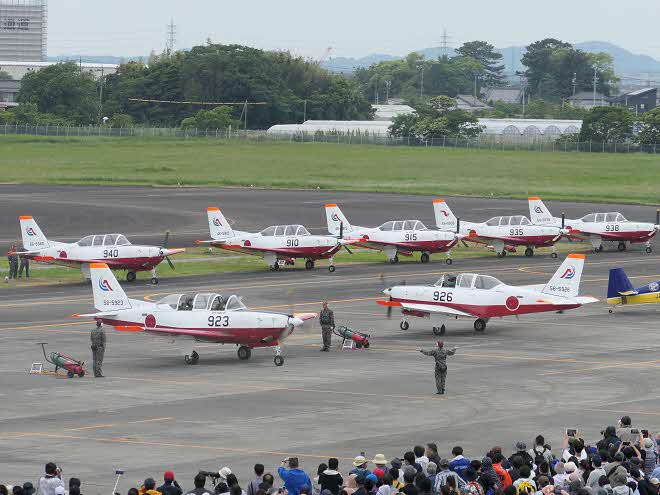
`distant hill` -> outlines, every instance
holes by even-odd
[[[660,72],[660,61],[646,55],[635,54],[625,49],[611,43],[600,41],[591,41],[574,44],[576,48],[589,52],[602,52],[610,54],[614,60],[614,66],[617,73],[634,74]],[[322,64],[327,69],[338,72],[351,72],[358,67],[366,67],[384,61],[401,59],[401,57],[384,54],[373,54],[360,58],[343,57],[330,59]],[[520,61],[525,52],[525,46],[514,46],[495,49],[503,55],[502,62],[505,66],[505,72],[510,73],[521,70],[523,67]],[[441,47],[432,47],[418,50],[416,51],[422,54],[428,59],[434,59],[445,53]],[[455,55],[454,49],[448,49],[446,55],[451,56]]]

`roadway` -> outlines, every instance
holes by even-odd
[[[323,299],[329,299],[338,323],[373,334],[371,349],[319,353],[319,330],[315,322],[293,335],[286,342],[286,365],[274,367],[271,349],[256,350],[249,362],[238,362],[234,347],[200,346],[200,364],[189,367],[171,343],[141,334],[120,334],[109,329],[103,379],[29,376],[30,363],[43,360],[36,342],[49,341],[49,348],[91,360],[88,335],[92,323],[70,318],[71,314],[92,311],[91,289],[85,284],[0,290],[0,442],[0,480],[11,482],[35,479],[49,459],[61,463],[66,475],[83,478],[87,493],[111,490],[114,468],[125,468],[127,476],[118,489],[122,493],[148,476],[161,477],[164,469],[172,468],[186,489],[197,470],[229,465],[244,485],[255,462],[261,461],[272,471],[285,456],[297,455],[310,474],[329,456],[340,456],[342,471],[360,451],[392,457],[426,441],[436,441],[445,458],[456,443],[464,446],[468,455],[481,457],[487,448],[500,444],[508,453],[517,440],[531,441],[540,432],[558,449],[564,428],[577,427],[594,440],[602,428],[629,413],[637,425],[659,431],[657,322],[660,310],[657,306],[626,308],[610,316],[604,304],[594,304],[576,311],[491,321],[485,334],[475,334],[470,320],[451,321],[444,341],[460,350],[450,361],[447,397],[434,396],[433,362],[415,349],[435,345],[428,320],[413,320],[407,333],[400,330],[396,310],[390,319],[374,302],[383,286],[398,283],[431,283],[448,269],[439,257],[427,265],[413,263],[342,266],[332,275],[327,270],[236,273],[164,280],[156,288],[139,282],[127,288],[129,296],[154,300],[170,292],[212,291],[242,294],[248,306],[287,311],[318,310]],[[156,236],[162,222],[182,231],[181,242],[194,238],[205,229],[204,207],[209,204],[234,205],[246,227],[293,221],[294,212],[314,226],[323,226],[322,212],[315,205],[337,199],[358,222],[374,224],[386,219],[391,202],[406,215],[426,211],[421,220],[430,221],[430,198],[383,195],[224,190],[97,189],[96,194],[77,187],[70,194],[30,188],[39,200],[16,200],[17,186],[5,186],[0,205],[11,212],[3,217],[2,238],[6,238],[8,218],[29,211],[63,236],[82,237],[95,221],[99,231],[112,230],[113,221],[137,234],[142,229]],[[660,256],[637,251],[589,254],[583,280],[583,293],[603,297],[610,266],[624,266],[637,286],[660,278]],[[546,256],[493,258],[458,261],[452,268],[490,274],[510,284],[543,283],[561,263]],[[481,217],[526,210],[524,202],[455,198],[457,212]],[[651,208],[616,207],[637,219]],[[588,213],[588,205],[563,205],[566,212]],[[91,208],[95,196],[102,211]],[[250,194],[260,201],[244,200]],[[276,208],[278,195],[283,206]]]

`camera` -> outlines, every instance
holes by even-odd
[[[575,437],[577,433],[577,429],[566,429],[566,435],[569,437]]]

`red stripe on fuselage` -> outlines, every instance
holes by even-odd
[[[444,303],[407,299],[393,299],[393,301],[415,304],[431,305],[450,308],[465,312],[480,318],[487,318],[546,312],[579,308],[581,305],[576,303],[570,304],[522,304],[514,311],[509,310],[504,304],[498,305],[483,305],[450,303]]]
[[[116,258],[102,258],[85,260],[48,257],[44,257],[36,255],[28,256],[36,261],[63,266],[72,267],[80,267],[81,264],[102,263],[106,263],[110,269],[115,270],[147,271],[152,269],[163,261],[164,257],[159,256],[155,257]]]
[[[236,252],[237,251],[252,255],[262,255],[270,253],[278,256],[290,258],[321,259],[330,258],[341,249],[341,245],[333,246],[319,246],[280,248],[262,248],[251,246],[244,246],[232,245],[231,247],[221,244],[211,244],[214,247]]]
[[[289,328],[218,328],[214,327],[202,328],[180,328],[162,325],[158,325],[154,328],[146,328],[143,322],[138,322],[108,318],[98,318],[104,323],[111,326],[133,326],[137,325],[145,327],[145,332],[154,334],[177,335],[193,337],[197,340],[201,340],[215,343],[226,344],[242,344],[254,347],[264,347],[277,345],[278,341],[282,335]],[[262,340],[269,340],[264,344]]]
[[[399,248],[403,250],[412,251],[420,251],[434,253],[445,252],[457,244],[457,239],[447,241],[443,240],[423,241],[399,242],[401,243],[388,242],[384,242],[376,240],[370,240],[364,243],[358,242],[357,245],[361,247],[365,247],[377,249],[367,244],[376,245],[391,246]]]

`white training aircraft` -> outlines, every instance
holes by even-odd
[[[391,264],[399,262],[398,253],[409,257],[414,252],[421,252],[420,261],[426,264],[430,259],[430,254],[443,252],[447,253],[446,264],[452,264],[451,249],[464,235],[438,230],[429,230],[420,220],[408,220],[388,221],[378,227],[369,228],[351,225],[337,204],[325,204],[327,225],[329,233],[342,239],[353,240],[360,246],[383,251],[388,257]]]
[[[196,241],[196,244],[203,244],[227,250],[253,255],[262,256],[268,264],[271,271],[280,269],[280,264],[293,265],[296,258],[306,259],[305,267],[308,271],[314,268],[316,259],[329,259],[328,271],[335,272],[333,256],[343,247],[350,252],[347,246],[356,242],[351,240],[338,239],[328,236],[312,235],[301,225],[285,225],[271,226],[258,233],[250,233],[238,231],[234,231],[220,210],[215,207],[208,207],[207,211],[210,233],[213,240],[201,241]]]
[[[111,234],[89,235],[74,243],[66,243],[48,240],[32,216],[19,216],[24,250],[28,251],[16,253],[39,262],[71,267],[81,268],[85,278],[90,279],[89,263],[104,262],[113,270],[127,270],[126,280],[132,283],[136,278],[136,272],[143,271],[151,271],[151,284],[157,284],[156,266],[166,259],[170,267],[174,268],[169,256],[184,252],[186,249],[167,249],[169,231],[165,236],[163,246],[132,245],[123,234]]]
[[[572,219],[564,221],[570,230],[570,238],[590,241],[595,252],[601,252],[603,248],[603,241],[618,243],[618,251],[625,251],[628,243],[645,243],[645,250],[647,254],[652,252],[650,241],[660,230],[660,210],[656,210],[656,223],[640,222],[629,221],[619,212],[597,213],[591,213],[579,219]],[[535,225],[556,226],[561,225],[562,220],[553,216],[540,198],[536,197],[529,197],[529,203],[530,217]]]
[[[568,234],[568,230],[557,226],[543,226],[533,225],[527,217],[519,215],[494,217],[482,223],[477,223],[461,221],[459,232],[467,236],[467,241],[494,246],[498,258],[505,256],[508,251],[515,251],[515,246],[526,246],[525,256],[533,256],[535,247],[552,247],[551,257],[557,258],[555,245],[564,235]],[[444,230],[457,230],[457,220],[446,202],[441,200],[434,200],[433,204],[437,228]]]
[[[382,292],[390,299],[376,301],[381,305],[390,307],[400,307],[403,317],[400,326],[402,330],[407,330],[409,326],[408,317],[430,317],[434,334],[441,335],[445,333],[447,319],[462,317],[475,318],[474,329],[480,332],[484,331],[489,320],[494,317],[516,316],[529,313],[554,312],[578,308],[584,304],[596,302],[599,300],[589,296],[579,297],[579,286],[585,260],[585,254],[569,254],[565,260],[547,284],[527,286],[510,286],[491,276],[468,273],[457,275],[443,275],[433,286],[416,286],[406,285],[387,288]]]
[[[293,331],[307,320],[317,317],[316,313],[306,313],[290,315],[264,311],[249,311],[238,295],[224,296],[216,293],[182,294],[169,295],[157,302],[129,299],[107,265],[103,263],[92,263],[90,267],[95,308],[97,313],[73,315],[76,317],[89,317],[109,325],[122,332],[140,332],[164,337],[176,343],[180,348],[187,364],[197,364],[200,355],[194,350],[196,342],[238,345],[238,356],[240,360],[250,359],[252,348],[275,347],[276,354],[274,360],[275,366],[282,366],[284,362],[280,345]]]

